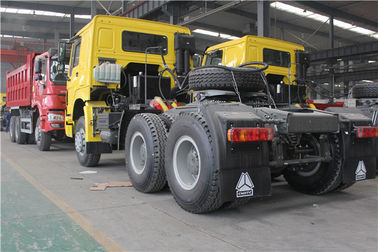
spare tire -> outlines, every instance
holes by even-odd
[[[193,90],[203,90],[212,89],[234,91],[235,89],[232,73],[234,74],[235,80],[239,91],[256,92],[265,89],[264,83],[260,75],[260,72],[254,72],[247,68],[240,68],[218,67],[201,67],[192,70],[189,74],[189,88]]]
[[[352,97],[355,98],[374,98],[378,97],[378,83],[360,83],[362,84],[357,84],[353,87],[352,92]]]

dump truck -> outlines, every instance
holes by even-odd
[[[271,93],[265,72],[270,66],[262,62],[247,62],[243,66],[233,67],[214,65],[192,69],[192,58],[195,51],[195,42],[187,28],[151,21],[98,15],[68,42],[72,46],[67,86],[66,134],[75,139],[75,147],[80,164],[87,166],[97,165],[101,154],[125,148],[125,160],[127,172],[135,189],[141,192],[150,193],[160,191],[168,184],[175,200],[184,210],[194,213],[204,213],[223,207],[236,207],[258,197],[271,195],[271,172],[282,172],[293,189],[310,194],[323,194],[348,187],[357,181],[375,178],[374,138],[378,136],[378,128],[371,126],[371,121],[364,117],[355,115],[351,118],[328,112],[295,108],[279,109]],[[61,43],[59,57],[64,60],[67,43]]]
[[[32,53],[27,56],[26,64],[6,74],[6,85],[7,105],[11,110],[11,116],[9,133],[11,142],[16,142],[19,144],[36,143],[40,151],[46,151],[50,149],[52,138],[59,140],[64,137],[64,116],[66,105],[66,80],[64,66],[57,61],[57,50],[51,49],[47,52],[41,53]]]

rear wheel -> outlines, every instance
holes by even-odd
[[[12,116],[9,123],[9,132],[10,140],[11,142],[15,142],[16,141],[15,138],[15,121],[16,117],[14,116]]]
[[[87,151],[87,147],[85,137],[85,119],[83,115],[82,117],[80,117],[77,123],[75,134],[75,147],[77,155],[79,162],[82,166],[88,167],[92,167],[97,165],[100,159],[101,155],[102,154],[88,154]]]
[[[338,188],[341,182],[342,170],[341,149],[338,137],[334,135],[329,135],[328,138],[332,160],[329,162],[323,162],[311,163],[299,169],[293,169],[289,168],[284,171],[284,176],[289,185],[298,191],[309,194],[320,195],[330,192]],[[318,140],[314,136],[308,135],[303,135],[299,145],[314,150],[308,154],[317,156],[320,152],[320,148]]]
[[[41,125],[40,120],[38,117],[34,133],[36,143],[40,151],[48,151],[50,150],[51,142],[51,136],[49,132],[42,132],[41,129]]]
[[[172,193],[176,201],[181,207],[187,211],[195,213],[202,213],[212,211],[217,209],[221,206],[220,191],[219,171],[216,166],[216,147],[212,136],[204,118],[198,113],[184,113],[177,117],[170,130],[168,137],[166,151],[166,169],[167,179]]]
[[[128,127],[125,140],[125,149],[126,156],[125,158],[128,174],[133,185],[137,190],[145,193],[161,191],[166,184],[166,177],[164,167],[164,157],[167,134],[167,130],[162,120],[157,115],[144,113],[134,116]]]
[[[27,135],[25,133],[21,132],[21,121],[20,117],[17,116],[15,119],[15,139],[18,144],[25,144],[27,139]]]

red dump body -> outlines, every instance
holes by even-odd
[[[31,106],[32,98],[33,75],[33,71],[34,61],[35,57],[41,53],[32,53],[27,56],[27,60],[26,64],[16,69],[11,72],[7,72],[6,91],[7,103],[7,107]]]
[[[20,112],[33,111],[33,116],[39,116],[41,126],[40,131],[45,132],[55,130],[64,130],[64,120],[54,121],[52,119],[48,120],[48,114],[61,115],[60,119],[64,117],[66,106],[65,102],[66,90],[65,82],[54,80],[51,79],[51,73],[50,73],[53,62],[50,52],[38,53],[32,53],[28,55],[26,64],[16,69],[11,72],[7,72],[6,94],[7,96],[7,106],[13,110],[12,115],[21,116],[21,119],[25,114]],[[36,63],[37,61],[41,62],[41,73],[35,73]]]

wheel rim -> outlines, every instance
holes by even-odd
[[[17,140],[19,138],[19,134],[18,129],[19,131],[18,127],[19,129],[19,123],[17,123],[17,119],[15,119],[15,139]]]
[[[174,174],[177,181],[181,187],[185,190],[190,190],[194,188],[197,184],[200,176],[201,170],[201,158],[199,150],[197,145],[191,137],[187,136],[182,136],[176,143],[174,148],[173,157],[173,164]]]
[[[14,135],[14,118],[13,120],[11,119],[9,123],[9,131],[11,139],[13,139]]]
[[[143,136],[140,132],[135,132],[132,137],[130,145],[130,156],[131,166],[135,173],[140,174],[138,175],[142,174],[145,169],[147,161],[147,153],[146,144],[145,140]]]
[[[303,168],[305,169],[299,170],[297,171],[298,175],[302,176],[303,177],[308,177],[312,176],[319,171],[319,170],[321,166],[321,162],[317,162],[317,163],[310,164],[309,167]],[[308,142],[306,143],[305,144],[305,148],[309,148],[310,146],[314,150],[312,154],[315,155],[319,155],[319,147],[317,142],[314,138],[310,138]]]
[[[38,146],[39,145],[40,145],[41,132],[40,129],[40,123],[37,123],[35,130],[35,140]]]
[[[85,138],[85,131],[82,127],[75,135],[75,148],[78,154],[83,155],[85,154],[86,143]]]

